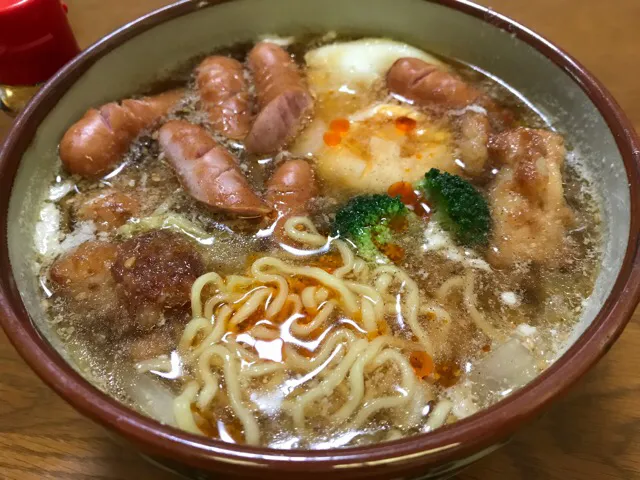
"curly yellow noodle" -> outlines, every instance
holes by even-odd
[[[201,296],[203,288],[210,283],[215,283],[218,290],[222,290],[224,286],[222,278],[216,272],[209,272],[199,277],[194,283],[191,290],[191,308],[193,317],[198,317],[202,316],[202,309]]]
[[[419,297],[419,290],[417,285],[405,272],[394,266],[381,266],[376,269],[376,273],[386,273],[400,280],[401,288],[407,292],[403,297],[403,318],[409,326],[428,354],[433,355],[433,347],[427,333],[423,328],[418,320],[419,306],[420,302]]]
[[[214,272],[205,273],[195,281],[191,290],[192,319],[183,330],[177,346],[183,370],[191,376],[173,403],[177,425],[189,432],[200,433],[198,423],[208,416],[203,414],[225,401],[242,426],[245,443],[256,446],[262,442],[260,420],[264,406],[253,395],[255,387],[262,392],[276,392],[280,399],[279,412],[288,416],[302,435],[306,430],[309,416],[317,416],[319,402],[328,401],[331,405],[330,421],[358,428],[379,411],[388,410],[403,424],[414,427],[422,421],[426,402],[434,398],[430,387],[417,379],[409,362],[407,352],[418,351],[434,354],[433,340],[444,345],[453,321],[446,310],[421,296],[417,284],[400,268],[391,264],[371,265],[357,257],[347,241],[321,236],[307,217],[292,217],[285,224],[285,232],[293,240],[308,249],[304,255],[317,255],[332,251],[340,254],[341,264],[331,272],[312,266],[295,264],[277,256],[263,256],[253,261],[245,275],[230,275],[224,278]],[[364,380],[383,365],[379,375],[401,376],[395,394],[382,396]],[[482,315],[474,308],[473,279],[461,278],[455,282],[440,286],[439,293],[447,297],[453,288],[464,287],[463,295],[473,301],[467,306],[470,316]],[[381,327],[392,316],[405,323],[418,341],[410,341],[394,335],[380,335]],[[166,356],[138,363],[138,371],[170,371],[171,363]],[[260,343],[282,349],[282,361],[267,360],[258,349]],[[289,283],[295,278],[311,279],[313,283],[300,291],[289,289]],[[439,422],[445,411],[443,406],[434,420]],[[249,328],[241,328],[251,318]]]
[[[394,362],[400,371],[402,379],[401,384],[404,392],[397,395],[378,398],[367,402],[360,410],[357,414],[353,422],[353,428],[358,428],[371,416],[383,409],[394,408],[401,407],[408,403],[413,394],[417,384],[417,380],[412,368],[405,356],[401,355],[398,351],[390,349],[386,349],[377,356],[373,362],[374,369],[387,362]]]
[[[187,384],[180,395],[175,399],[173,407],[175,419],[179,428],[191,433],[200,434],[204,433],[196,426],[191,407],[195,402],[200,386],[195,380]]]
[[[378,337],[370,343],[366,349],[354,363],[349,372],[349,378],[348,376],[350,391],[348,400],[332,417],[337,421],[343,421],[348,419],[355,411],[361,402],[364,395],[365,386],[364,383],[364,371],[366,366],[381,350],[386,340],[385,337]]]
[[[251,412],[243,403],[238,377],[236,365],[236,361],[231,355],[228,349],[220,345],[216,345],[206,350],[199,361],[200,368],[209,368],[212,357],[216,356],[223,360],[224,367],[223,368],[228,397],[230,405],[237,417],[243,425],[245,440],[248,445],[258,445],[260,438],[260,433],[258,424]]]
[[[248,318],[261,307],[266,304],[268,299],[270,298],[273,292],[270,288],[263,287],[255,290],[233,316],[229,322],[231,327],[236,327]]]
[[[289,368],[300,371],[310,371],[315,369],[329,358],[337,346],[341,345],[350,346],[357,338],[355,334],[349,330],[345,329],[339,329],[330,333],[324,340],[319,351],[315,356],[310,359],[301,354],[293,347],[289,344],[285,345],[285,353],[287,360],[287,364]]]
[[[299,243],[309,246],[321,247],[328,243],[328,239],[325,237],[319,234],[312,221],[306,217],[290,217],[285,223],[284,228],[289,238]],[[299,225],[304,229],[298,229]]]
[[[335,301],[331,300],[326,302],[323,306],[317,313],[313,320],[310,322],[302,324],[298,322],[293,322],[290,327],[290,332],[298,337],[306,337],[324,324],[333,312],[336,305]]]
[[[354,342],[351,346],[346,355],[334,369],[316,386],[311,388],[306,392],[298,397],[290,407],[294,424],[299,429],[304,428],[305,418],[305,410],[313,401],[323,397],[329,396],[337,386],[341,383],[360,354],[367,348],[368,344],[366,340],[362,339]]]
[[[339,294],[341,296],[344,307],[351,316],[358,311],[356,295],[348,289],[344,283],[329,273],[317,267],[301,266],[296,266],[287,264],[279,259],[271,257],[262,257],[254,262],[252,266],[252,272],[256,278],[269,276],[262,271],[269,268],[294,276],[301,276],[313,279]]]

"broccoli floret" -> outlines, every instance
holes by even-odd
[[[418,186],[433,205],[435,210],[434,217],[454,238],[457,243],[470,247],[483,245],[487,243],[491,226],[491,219],[487,200],[469,182],[458,176],[432,168],[425,176]]]
[[[398,197],[392,197],[382,194],[369,194],[353,197],[337,212],[332,230],[332,235],[338,235],[351,241],[358,249],[358,255],[370,261],[386,257],[379,249],[379,246],[384,246],[392,240],[393,233],[390,227],[391,221],[397,218],[406,216],[408,211],[406,207]]]

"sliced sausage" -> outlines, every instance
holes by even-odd
[[[154,127],[161,118],[167,114],[183,96],[183,90],[173,90],[156,96],[125,100],[120,103],[112,102],[95,109],[91,109],[77,122],[68,129],[60,143],[59,154],[64,166],[70,173],[92,178],[98,177],[107,173],[115,167],[129,148],[132,141],[145,129]]]
[[[515,118],[511,110],[502,108],[487,95],[474,87],[455,74],[443,70],[438,66],[428,63],[416,58],[405,57],[397,60],[388,71],[386,79],[387,86],[390,91],[422,106],[432,106],[453,109],[459,109],[475,104],[482,107],[486,110],[494,128],[502,130],[513,125]]]
[[[140,211],[140,204],[137,199],[132,196],[113,189],[106,189],[90,196],[91,197],[81,196],[75,203],[76,205],[74,209],[75,217],[79,220],[89,220],[94,221],[99,231],[107,231],[124,225],[129,219],[138,215]]]
[[[288,53],[280,47],[274,44],[266,42],[260,42],[250,52],[248,56],[249,67],[253,74],[255,82],[257,98],[260,110],[248,135],[245,143],[247,150],[251,153],[263,153],[274,152],[286,145],[296,134],[300,129],[305,118],[310,112],[313,105],[313,101],[298,68]]]
[[[247,216],[260,216],[272,211],[252,189],[233,156],[215,142],[203,128],[185,121],[169,121],[159,131],[159,142],[169,161],[178,175],[184,188],[193,197],[211,207],[235,214]]]
[[[287,237],[284,231],[284,225],[287,218],[294,216],[303,216],[307,214],[309,201],[317,194],[317,188],[312,167],[305,160],[290,160],[281,164],[274,172],[268,182],[266,198],[268,203],[278,212],[278,218],[274,230],[275,239],[280,242],[286,241]]]
[[[248,86],[244,76],[243,67],[241,63],[234,59],[222,56],[212,56],[203,60],[197,68],[196,81],[201,98],[208,115],[209,121],[213,129],[223,135],[236,140],[244,140],[249,130],[251,122],[251,107]]]
[[[437,66],[416,58],[401,58],[396,61],[389,70],[386,78],[387,86],[391,92],[422,105],[429,105],[444,106],[452,108],[463,108],[473,103],[481,97],[482,93],[455,75],[442,70]]]

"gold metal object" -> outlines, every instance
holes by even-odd
[[[0,85],[0,110],[1,110],[11,116],[15,116],[23,109],[41,86],[12,86]]]

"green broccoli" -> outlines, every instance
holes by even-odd
[[[332,234],[341,236],[353,242],[358,249],[358,255],[368,260],[373,261],[387,256],[380,249],[387,245],[392,239],[391,220],[406,217],[408,210],[399,198],[383,194],[368,194],[354,197],[337,212],[333,225]]]
[[[432,168],[425,174],[425,178],[419,183],[418,187],[433,205],[435,210],[434,217],[454,238],[457,243],[470,247],[483,245],[487,243],[491,225],[491,219],[487,200],[469,182],[458,176]]]

